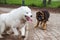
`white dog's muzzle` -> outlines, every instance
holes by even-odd
[[[32,18],[31,20],[32,14],[30,17],[25,15],[27,21],[32,22]]]

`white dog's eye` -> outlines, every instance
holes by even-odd
[[[28,14],[28,12],[25,13]]]

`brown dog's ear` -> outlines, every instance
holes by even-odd
[[[40,11],[36,12],[36,16],[37,16],[41,13],[39,12]]]
[[[41,10],[40,12],[44,17],[44,14]]]
[[[38,14],[41,12],[39,11],[37,12],[35,13]]]
[[[40,12],[42,15],[42,19],[44,19],[44,14],[41,10]]]
[[[43,15],[42,11],[38,11],[37,13],[36,11],[36,15]]]

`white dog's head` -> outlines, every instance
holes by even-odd
[[[31,9],[30,8],[26,6],[21,6],[23,7],[20,7],[23,14],[23,18],[27,21],[32,22],[32,16]]]

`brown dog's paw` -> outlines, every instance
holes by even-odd
[[[44,26],[43,25],[42,30],[46,30],[46,26]]]
[[[33,27],[35,28],[39,27],[37,26]]]
[[[46,28],[42,28],[42,30],[46,30]]]

